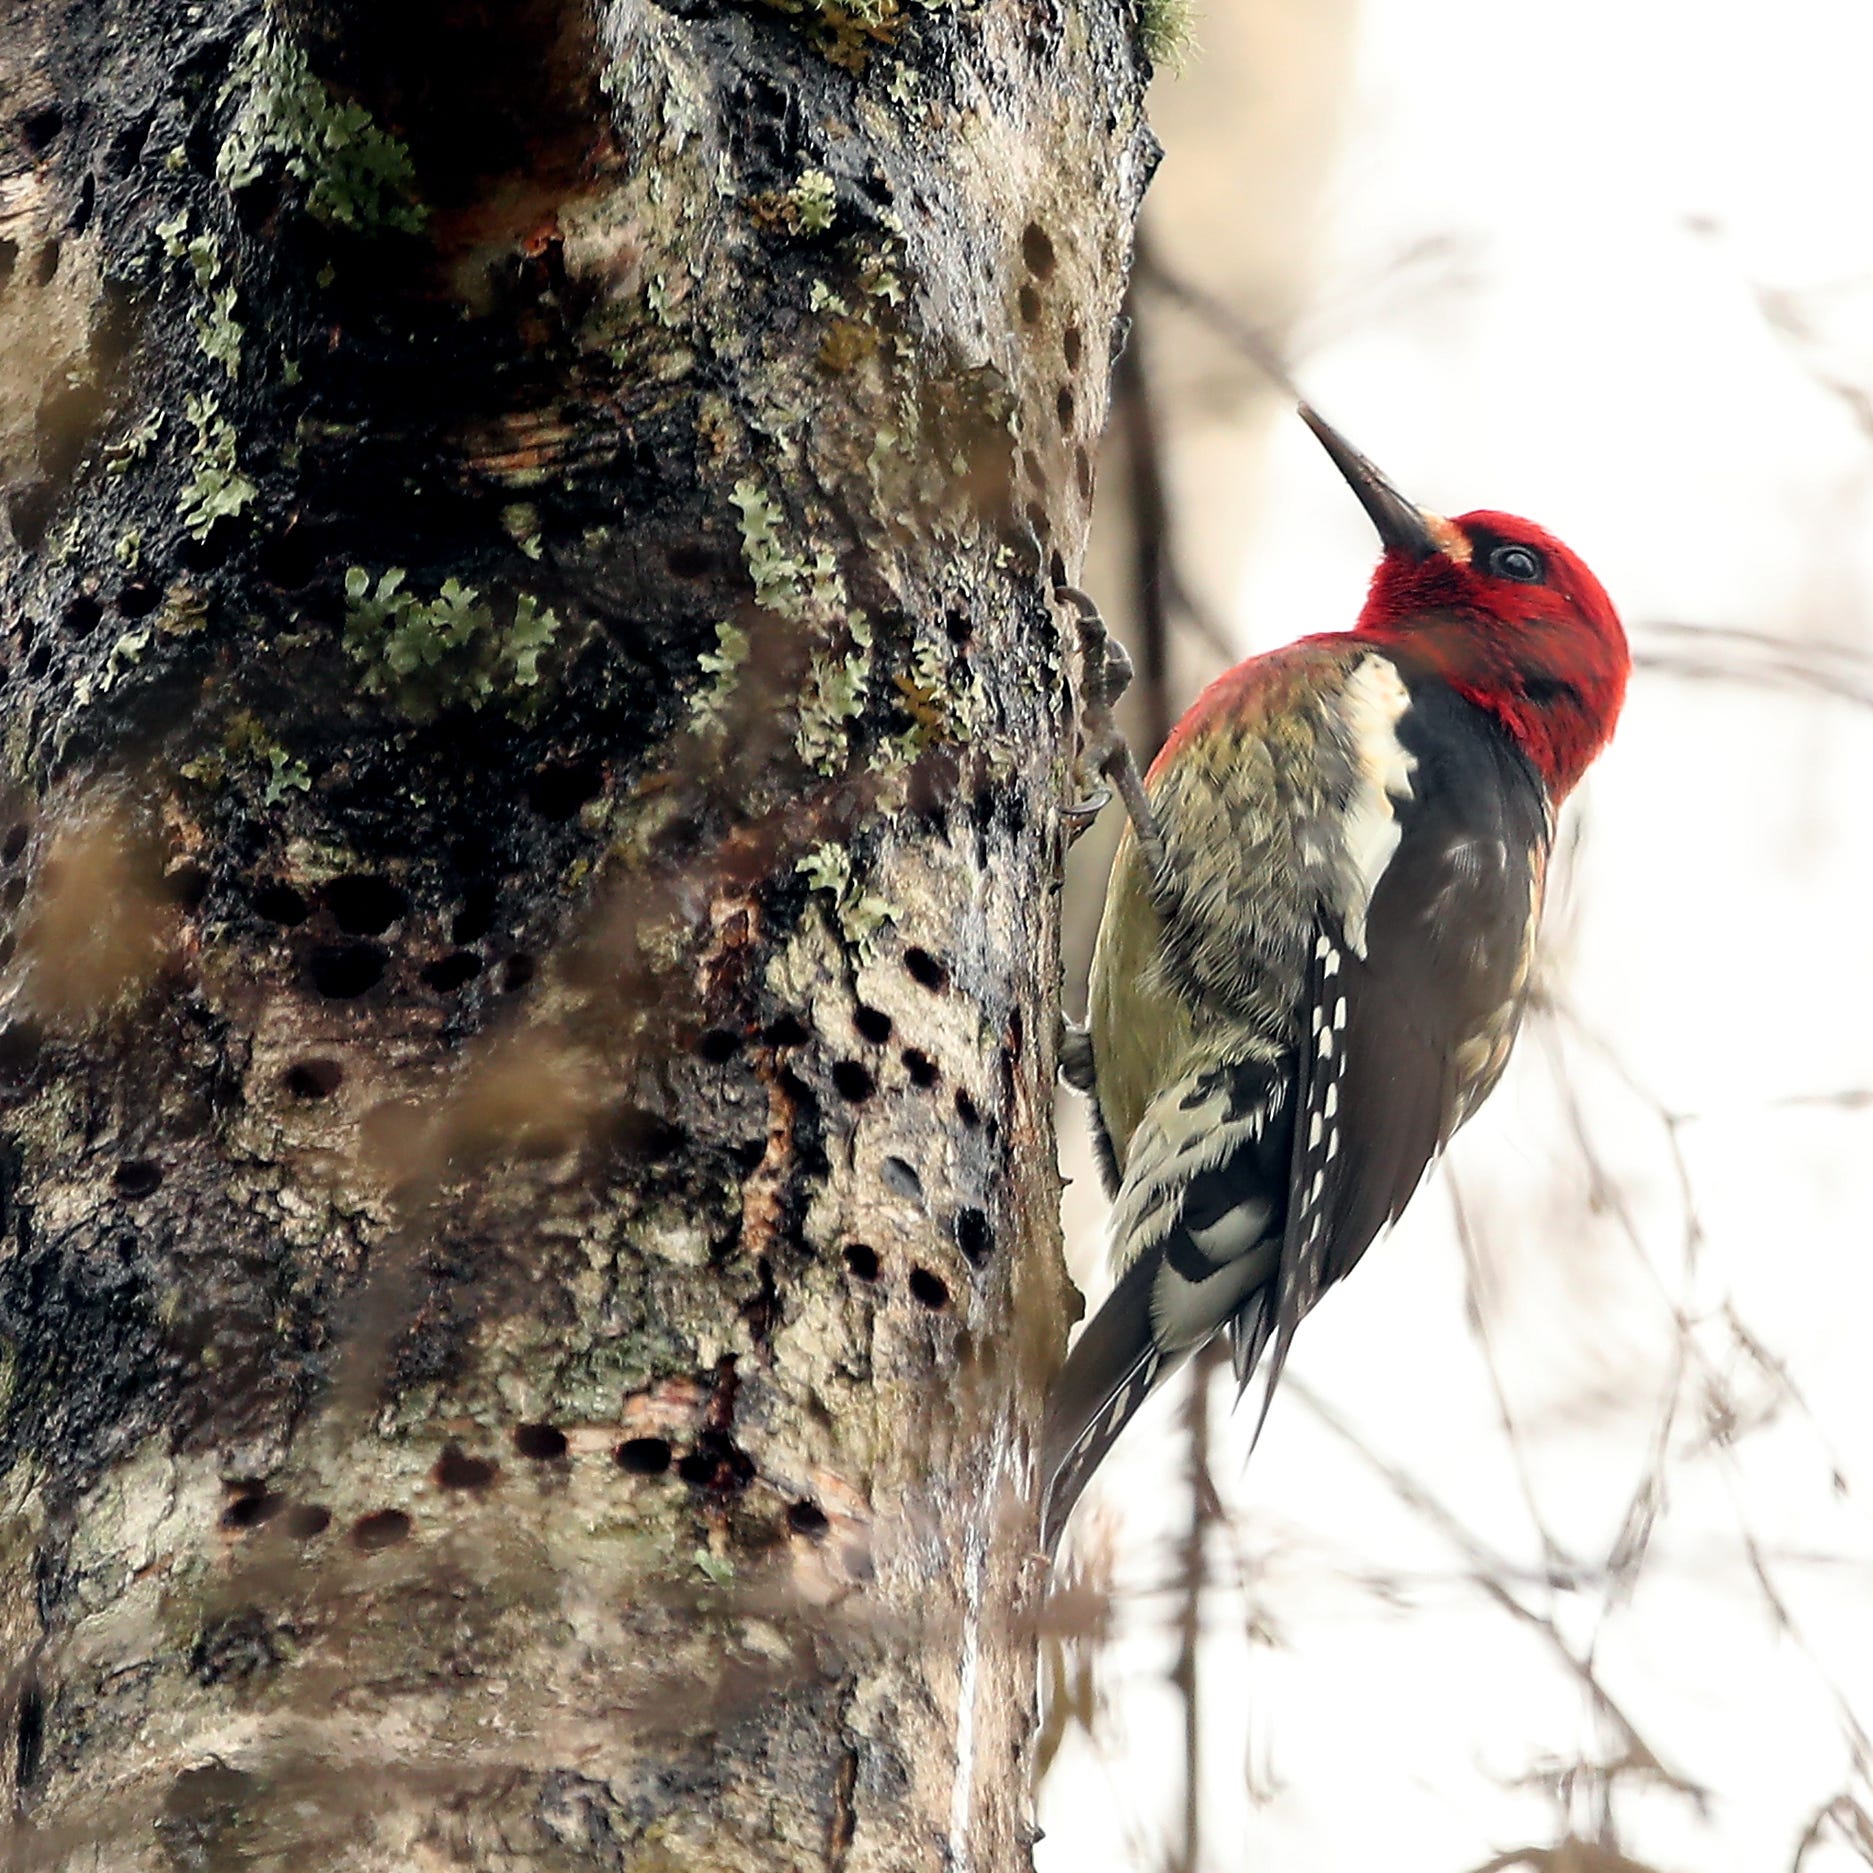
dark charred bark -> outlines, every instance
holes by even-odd
[[[1024,1863],[1035,1597],[1025,1443],[1071,1302],[1057,1256],[1051,1101],[1067,673],[1047,592],[1079,558],[1133,214],[1151,159],[1132,22],[1121,6],[677,1],[13,4],[0,39],[0,573],[6,660],[0,1306],[8,1789],[17,1864],[131,1867],[1009,1867]]]

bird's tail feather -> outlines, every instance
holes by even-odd
[[[1050,1396],[1041,1454],[1043,1548],[1051,1556],[1067,1518],[1090,1477],[1144,1400],[1181,1362],[1182,1352],[1167,1354],[1152,1338],[1149,1296],[1156,1258],[1148,1257],[1132,1265],[1071,1350]]]

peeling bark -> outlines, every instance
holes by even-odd
[[[1022,2],[302,4],[14,2],[0,46],[0,578],[6,636],[0,1063],[0,1595],[14,1863],[50,1867],[1012,1867],[1026,1863],[1036,1563],[1025,1444],[1073,1305],[1058,1259],[1051,1100],[1067,672],[1046,592],[1080,559],[1133,214],[1153,157],[1128,13]]]

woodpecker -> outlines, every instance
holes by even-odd
[[[1090,1094],[1112,1216],[1115,1288],[1073,1347],[1050,1398],[1041,1456],[1043,1543],[1049,1552],[1086,1481],[1146,1397],[1197,1347],[1226,1331],[1240,1394],[1267,1353],[1263,1412],[1301,1318],[1403,1211],[1432,1161],[1501,1077],[1526,1002],[1555,814],[1615,727],[1630,670],[1625,636],[1605,591],[1581,560],[1540,526],[1494,511],[1444,518],[1416,507],[1305,404],[1300,412],[1374,522],[1384,549],[1356,624],[1246,660],[1214,681],[1176,726],[1140,787],[1098,685],[1129,673],[1120,651],[1108,667],[1096,611],[1075,591],[1092,660],[1088,756],[1118,783],[1131,815],[1112,869],[1092,967],[1088,1029],[1069,1032],[1065,1076]]]

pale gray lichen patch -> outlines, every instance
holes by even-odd
[[[857,880],[849,848],[822,842],[796,862],[796,872],[806,879],[810,889],[826,895],[833,920],[862,963],[870,959],[875,941],[886,923],[896,920],[897,908],[882,894],[866,890]]]

